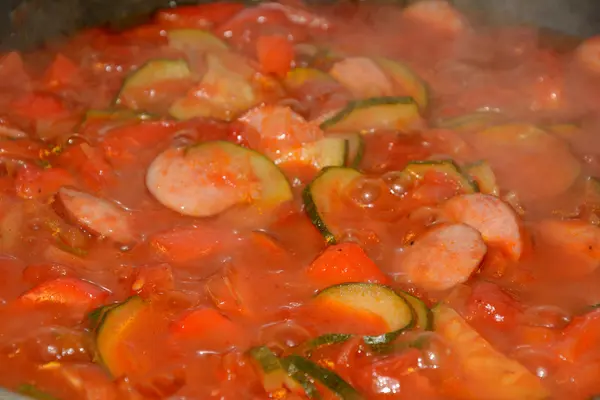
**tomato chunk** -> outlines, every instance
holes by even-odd
[[[363,282],[384,283],[388,282],[388,278],[366,254],[360,246],[354,243],[343,243],[338,245],[330,246],[314,260],[307,270],[307,274],[312,281],[319,285],[320,289],[340,283],[357,282]]]

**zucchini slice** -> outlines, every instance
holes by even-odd
[[[117,97],[116,104],[122,104],[133,109],[140,109],[148,101],[144,98],[148,96],[143,92],[147,89],[151,89],[160,83],[176,81],[187,81],[192,79],[192,73],[186,61],[181,59],[155,59],[147,62],[127,77]]]
[[[499,188],[497,184],[496,177],[490,165],[487,161],[478,161],[478,162],[465,166],[464,169],[465,173],[469,175],[477,184],[481,193],[499,196]]]
[[[174,29],[168,31],[167,34],[168,42],[170,47],[183,51],[206,52],[211,51],[228,50],[228,47],[226,43],[219,39],[210,32],[198,29]]]
[[[453,309],[444,304],[439,304],[433,309],[434,319],[434,331],[444,338],[457,358],[458,364],[462,366],[462,374],[464,378],[461,382],[465,388],[466,399],[478,399],[485,398],[491,400],[526,399],[535,400],[547,399],[549,394],[538,378],[518,362],[509,358],[495,349]],[[485,393],[480,392],[485,389]]]
[[[332,133],[327,135],[327,137],[334,138],[341,138],[347,140],[347,150],[345,163],[344,165],[351,168],[358,168],[361,162],[364,155],[365,147],[365,143],[364,139],[361,134],[355,133]]]
[[[339,205],[341,196],[346,192],[349,185],[356,179],[361,176],[361,173],[354,169],[341,167],[330,167],[322,170],[320,174],[309,184],[305,188],[302,194],[305,210],[312,222],[321,233],[329,244],[334,244],[336,241],[336,236],[340,234],[335,225],[336,215],[336,209]]]
[[[423,121],[419,112],[419,108],[412,97],[404,96],[402,97],[379,97],[349,102],[346,106],[331,117],[321,123],[320,127],[325,131],[350,132],[359,132],[363,134],[367,134],[377,130],[396,130],[405,133],[409,133]]]
[[[279,164],[289,162],[298,162],[311,165],[319,170],[327,167],[336,166],[341,166],[345,165],[349,148],[349,144],[347,140],[340,138],[327,137],[318,141],[306,144],[302,147],[296,150],[290,152],[275,160],[275,164]]]
[[[407,174],[412,179],[416,181],[420,181],[424,179],[425,175],[429,172],[434,172],[441,173],[454,180],[464,193],[469,194],[479,192],[479,188],[476,182],[468,176],[463,173],[458,165],[451,160],[430,160],[426,161],[413,161],[408,163],[402,171],[403,174]]]
[[[392,80],[399,88],[401,90],[403,95],[411,96],[422,111],[426,110],[429,104],[429,91],[424,81],[409,67],[403,63],[384,58],[376,58],[375,61],[379,66]]]
[[[264,389],[267,393],[271,393],[286,387],[290,390],[295,392],[302,391],[300,384],[290,377],[280,358],[278,358],[267,346],[261,346],[250,349],[248,353],[252,359],[256,369],[261,376]]]
[[[118,377],[127,373],[129,366],[129,362],[120,357],[123,349],[123,338],[127,336],[128,329],[135,325],[137,320],[147,307],[147,305],[141,298],[134,296],[119,304],[106,307],[99,310],[97,315],[92,314],[89,318],[96,319],[95,328],[96,357],[106,368],[113,377]]]
[[[151,164],[147,171],[146,182],[148,189],[157,200],[167,207],[184,215],[206,217],[218,214],[234,206],[250,204],[264,212],[292,199],[292,191],[286,177],[272,161],[258,152],[224,141],[212,141],[202,143],[186,148],[171,148],[160,154]]]
[[[425,330],[433,330],[433,315],[431,311],[422,300],[406,292],[402,291],[396,291],[396,293],[404,299],[411,307],[414,313],[415,321],[415,328]]]
[[[284,360],[288,366],[288,370],[299,371],[309,376],[320,383],[332,392],[339,398],[343,400],[363,400],[364,398],[360,393],[333,371],[323,367],[303,357],[296,355],[286,356]],[[309,398],[314,398],[314,394],[306,392]]]
[[[364,342],[370,345],[379,345],[388,343],[394,339],[404,330],[412,328],[415,322],[413,310],[411,306],[404,297],[395,292],[392,288],[384,285],[371,283],[349,283],[332,286],[327,288],[318,293],[315,298],[315,302],[323,302],[327,304],[335,303],[342,304],[346,307],[359,311],[368,312],[378,316],[389,326],[389,332],[375,336],[364,336]]]

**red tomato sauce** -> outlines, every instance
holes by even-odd
[[[600,40],[592,37],[568,52],[541,45],[542,34],[532,27],[477,27],[443,1],[428,0],[403,8],[387,6],[350,5],[309,9],[289,2],[248,7],[228,2],[158,11],[150,23],[122,32],[88,29],[58,46],[32,53],[10,52],[0,58],[0,387],[37,398],[106,400],[169,399],[591,399],[600,394],[600,267],[600,145],[599,138]]]

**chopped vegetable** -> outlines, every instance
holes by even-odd
[[[265,389],[269,394],[285,387],[292,391],[302,391],[300,384],[293,379],[293,376],[290,376],[286,367],[283,363],[268,347],[262,346],[250,349],[248,352],[254,361],[255,366],[262,378],[262,382]]]
[[[412,180],[421,181],[430,173],[441,174],[453,181],[454,181],[460,190],[465,193],[471,193],[478,192],[479,188],[476,182],[462,172],[459,166],[451,160],[442,160],[440,161],[415,161],[409,162],[403,170],[402,173],[410,176]]]
[[[292,368],[308,375],[317,381],[331,391],[338,397],[343,400],[357,400],[365,398],[358,393],[355,389],[334,372],[328,369],[324,368],[309,360],[300,356],[292,355],[285,358],[285,362],[288,363],[288,369]],[[310,398],[314,398],[312,393],[306,393]]]
[[[327,137],[316,142],[308,143],[298,149],[294,149],[275,160],[275,164],[280,164],[289,162],[310,165],[319,170],[327,167],[336,166],[344,166],[348,156],[348,142],[344,139]]]
[[[496,177],[490,165],[485,161],[478,161],[478,162],[465,166],[464,169],[465,173],[469,175],[477,184],[481,193],[499,196],[499,188],[496,181]]]
[[[418,107],[411,97],[378,97],[361,100],[352,101],[345,107],[332,116],[320,124],[321,128],[326,131],[345,132],[358,131],[364,134],[367,134],[377,130],[395,130],[404,133],[410,133],[415,129],[419,127],[422,122]]]
[[[125,81],[121,89],[117,98],[117,102],[135,110],[153,111],[155,103],[159,101],[159,96],[154,93],[159,85],[166,85],[177,93],[181,91],[180,87],[189,85],[192,78],[192,73],[186,61],[182,60],[176,60],[161,59],[157,60],[151,60],[132,73]],[[175,100],[172,94],[173,93],[169,93],[169,100]]]
[[[266,73],[271,73],[281,77],[285,77],[292,65],[294,60],[294,50],[292,44],[286,37],[277,35],[271,35],[265,36],[263,35],[258,38],[256,43],[258,59],[261,66],[262,71]]]
[[[149,307],[147,303],[137,296],[134,296],[119,304],[103,309],[98,316],[95,331],[96,355],[98,360],[103,364],[113,377],[118,377],[123,376],[138,369],[136,357],[132,349],[129,348],[128,343],[130,333],[138,329],[140,324],[145,321],[144,314],[145,310]]]
[[[548,393],[540,380],[523,366],[495,349],[468,324],[456,311],[444,304],[440,304],[433,309],[435,332],[441,335],[449,344],[451,349],[461,362],[461,371],[467,378],[464,382],[464,392],[461,398],[474,399],[488,398],[492,400],[525,399],[548,399]]]
[[[378,316],[385,321],[389,329],[388,333],[375,336],[365,336],[365,343],[375,345],[385,344],[396,338],[401,332],[413,326],[415,322],[412,308],[403,297],[398,295],[393,289],[383,285],[372,283],[347,283],[329,287],[318,293],[315,298],[315,303],[323,307],[334,306],[341,306],[361,312],[367,312]]]
[[[324,236],[327,243],[332,244],[336,242],[336,237],[340,232],[337,231],[335,213],[335,208],[339,203],[341,195],[346,191],[348,186],[357,178],[361,176],[360,172],[350,168],[332,167],[323,170],[303,191],[303,198],[306,212],[310,218],[312,222]]]
[[[384,58],[378,58],[374,60],[384,72],[390,77],[397,88],[393,92],[398,94],[412,97],[422,111],[427,110],[429,103],[429,95],[427,85],[407,66],[400,62]]]
[[[307,273],[310,279],[321,287],[326,287],[337,284],[353,282],[362,282],[385,283],[389,280],[377,266],[365,253],[361,247],[353,243],[343,243],[336,245],[330,246],[314,260],[307,270]]]
[[[254,88],[248,78],[226,66],[222,57],[214,54],[207,54],[207,71],[204,75],[198,87],[194,88],[183,97],[174,102],[169,109],[169,114],[175,118],[183,120],[199,117],[220,119],[230,121],[240,113],[257,104],[259,100]]]

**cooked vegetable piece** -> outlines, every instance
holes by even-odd
[[[376,62],[366,57],[349,57],[334,64],[328,73],[345,87],[357,98],[363,98],[389,96],[393,94],[392,87],[392,83]]]
[[[354,336],[351,334],[347,334],[336,333],[332,334],[325,334],[317,337],[306,342],[302,345],[302,349],[307,353],[309,353],[315,349],[325,346],[346,342]]]
[[[220,51],[228,50],[228,46],[223,41],[219,39],[211,33],[207,31],[196,29],[174,29],[167,31],[169,46],[179,50],[190,52],[191,51],[198,53],[213,51]]]
[[[105,301],[110,293],[101,287],[87,281],[75,278],[65,277],[61,277],[43,282],[26,292],[19,297],[19,301],[24,304],[34,305],[43,304],[58,304],[74,308],[83,308],[86,313],[97,307]]]
[[[128,213],[126,211],[106,200],[98,198],[87,193],[64,187],[59,190],[57,195],[57,199],[60,203],[60,207],[64,208],[68,217],[88,231],[99,236],[109,238],[119,243],[130,244],[135,240],[135,237]]]
[[[409,133],[422,124],[422,119],[417,105],[411,97],[377,97],[361,100],[356,100],[349,103],[342,109],[326,120],[320,125],[322,129],[326,131],[347,132],[358,131],[363,134],[367,134],[377,130],[395,130],[405,133]]]
[[[315,142],[308,143],[298,149],[294,149],[283,155],[275,160],[275,164],[279,164],[289,162],[310,165],[320,170],[326,167],[337,166],[343,166],[346,162],[348,151],[348,141],[341,138],[330,138],[328,137]]]
[[[181,120],[185,120],[197,117],[212,118],[229,121],[233,119],[240,113],[257,104],[259,99],[248,77],[228,68],[221,57],[212,53],[207,55],[207,70],[198,86],[190,91],[183,97],[174,102],[169,109],[169,114],[173,117]]]
[[[307,374],[300,370],[287,359],[284,359],[280,361],[285,368],[289,377],[302,387],[303,391],[309,399],[313,399],[320,400],[323,398],[312,381]]]
[[[314,300],[317,305],[325,307],[332,306],[342,306],[353,309],[359,312],[367,312],[379,316],[387,325],[389,329],[388,333],[375,336],[366,336],[364,339],[367,344],[378,345],[387,343],[394,339],[403,331],[413,326],[415,322],[412,308],[405,299],[388,286],[372,283],[346,283],[329,287],[318,293]]]
[[[321,286],[321,288],[343,283],[358,282],[386,283],[388,279],[385,275],[367,255],[361,247],[354,243],[341,243],[326,248],[311,264],[307,270],[307,273],[311,281]]]
[[[425,330],[433,330],[433,316],[431,311],[423,301],[415,296],[403,291],[396,291],[397,294],[404,298],[405,301],[412,307],[415,317],[415,328]]]
[[[472,399],[508,400],[515,399],[547,399],[549,394],[539,379],[518,362],[509,358],[495,349],[468,324],[455,310],[444,304],[440,304],[433,309],[434,319],[434,330],[444,338],[449,344],[451,349],[460,362],[465,379],[463,381],[465,392],[463,398]]]
[[[471,193],[478,192],[479,188],[476,182],[462,172],[459,166],[451,160],[446,160],[432,161],[413,161],[408,163],[401,173],[407,174],[412,180],[419,181],[423,180],[428,173],[435,173],[442,174],[456,183],[459,189],[465,193]]]
[[[303,191],[303,199],[306,211],[312,222],[319,230],[323,235],[328,243],[332,244],[336,242],[336,237],[339,233],[335,225],[336,218],[335,214],[340,198],[347,189],[348,185],[357,178],[361,176],[360,172],[350,168],[332,167],[323,170]]]
[[[504,187],[514,191],[524,200],[533,200],[554,196],[562,193],[572,185],[581,172],[581,167],[580,163],[571,152],[569,146],[562,140],[533,125],[527,124],[510,124],[493,126],[479,132],[471,137],[472,145],[481,157],[486,159],[502,182]]]
[[[489,244],[493,244],[504,250],[512,259],[517,260],[520,258],[523,248],[519,221],[517,215],[510,206],[497,197],[483,194],[476,193],[454,197],[447,201],[442,207],[444,214],[451,220],[469,225],[480,232],[484,241]]]
[[[254,361],[255,366],[261,376],[261,379],[266,392],[271,393],[286,387],[292,391],[301,391],[302,388],[298,382],[288,375],[287,369],[279,358],[266,346],[261,346],[250,349],[248,353]]]
[[[294,355],[290,355],[285,358],[285,362],[288,363],[289,367],[304,373],[320,383],[334,393],[338,397],[343,400],[359,400],[365,398],[338,375],[334,372],[328,369],[324,368],[313,362],[300,356]],[[310,393],[306,393],[310,397],[312,394]]]
[[[426,110],[429,104],[429,97],[427,85],[425,83],[419,76],[406,65],[400,62],[384,58],[376,58],[375,61],[384,72],[389,76],[396,87],[392,92],[395,93],[412,97],[422,111]]]
[[[469,175],[477,184],[481,193],[490,195],[499,196],[500,192],[496,181],[496,177],[489,163],[485,161],[478,161],[478,162],[465,166],[464,169],[465,173]]]
[[[192,73],[186,61],[178,59],[158,59],[149,61],[131,74],[125,81],[117,97],[117,103],[135,109],[144,109],[149,101],[152,102],[151,96],[144,92],[156,89],[159,85],[170,82],[189,82],[192,78]]]
[[[107,369],[113,377],[119,377],[127,374],[131,369],[135,369],[133,355],[130,350],[127,350],[127,342],[129,330],[135,327],[138,323],[138,319],[147,308],[148,304],[139,297],[134,296],[119,304],[107,308],[101,312],[95,331],[95,338],[97,358]]]
[[[479,232],[467,225],[461,224],[436,226],[421,236],[417,237],[400,257],[396,264],[396,268],[405,274],[405,278],[411,283],[427,290],[437,291],[449,289],[461,283],[466,282],[479,266],[487,250]]]
[[[262,35],[257,39],[256,46],[257,57],[261,67],[261,72],[269,74],[274,74],[281,77],[285,77],[294,62],[294,48],[288,38],[282,35]]]
[[[185,148],[171,148],[162,153],[151,163],[146,176],[146,183],[149,190],[157,200],[165,206],[184,215],[195,216],[208,216],[217,214],[237,205],[250,204],[261,209],[268,210],[292,199],[292,194],[289,184],[280,170],[269,160],[261,154],[227,142],[212,141]]]
[[[347,142],[347,150],[345,163],[344,165],[351,168],[358,168],[362,160],[364,153],[365,149],[365,145],[364,138],[360,134],[356,133],[330,133],[325,137],[332,138],[336,138],[345,139]]]

